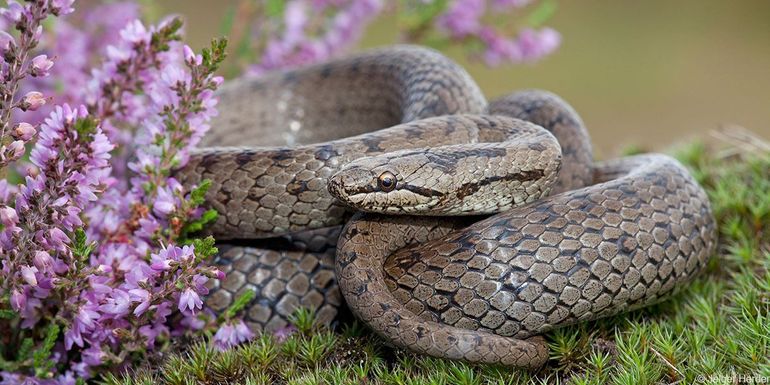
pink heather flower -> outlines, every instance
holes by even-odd
[[[0,179],[0,207],[3,207],[1,203],[4,202],[8,202],[10,195],[16,193],[16,189],[14,185],[10,185],[6,179]]]
[[[492,7],[497,10],[504,10],[507,8],[520,8],[530,4],[533,0],[492,0]]]
[[[307,8],[303,2],[297,1],[293,1],[288,3],[286,7],[284,20],[285,26],[284,39],[288,42],[297,42],[305,35],[303,30],[308,21]]]
[[[29,91],[22,99],[19,108],[23,111],[34,111],[46,104],[46,100],[42,93],[35,91]]]
[[[173,248],[174,254],[176,259],[182,261],[189,261],[195,258],[194,251],[194,247],[186,245],[181,248],[177,247]]]
[[[151,255],[151,269],[161,271],[170,270],[172,263],[177,265],[181,262],[186,262],[194,258],[194,249],[190,246],[185,246],[181,248],[176,246],[172,246],[161,250],[159,253]]]
[[[16,211],[13,207],[2,206],[0,209],[0,223],[7,227],[13,227],[18,223],[19,219]]]
[[[0,31],[0,54],[4,55],[6,53],[10,50],[11,47],[15,46],[15,39],[11,35],[4,31]]]
[[[553,29],[549,28],[543,28],[539,30],[526,29],[521,31],[519,40],[525,57],[532,58],[529,60],[536,60],[551,53],[557,49],[561,42],[561,35]]]
[[[189,310],[193,315],[196,309],[201,309],[203,304],[198,294],[193,290],[188,288],[179,296],[179,303],[178,308],[180,312],[184,312],[189,309]]]
[[[65,347],[68,351],[74,345],[84,348],[83,333],[87,333],[92,330],[97,326],[97,321],[100,315],[99,313],[92,309],[92,305],[84,305],[81,306],[69,328],[65,330],[64,336],[65,342]]]
[[[65,244],[68,244],[70,241],[66,234],[60,229],[56,227],[53,227],[49,230],[47,240],[49,241],[50,245],[60,250],[66,247]]]
[[[40,55],[35,57],[32,61],[31,71],[31,75],[35,77],[43,77],[48,75],[51,68],[55,63],[49,59],[47,55]]]
[[[171,267],[171,263],[172,261],[168,259],[163,259],[158,257],[157,254],[153,254],[152,258],[153,260],[151,267],[154,270],[161,271],[165,271],[170,269]]]
[[[77,314],[76,319],[84,328],[91,328],[95,327],[95,322],[99,317],[99,313],[93,310],[86,306],[82,306]]]
[[[220,326],[220,327],[214,336],[214,342],[216,347],[220,350],[225,350],[250,340],[254,338],[254,334],[245,324],[241,319],[232,323],[226,323]]]
[[[21,273],[22,277],[26,283],[32,286],[37,286],[37,280],[35,274],[37,272],[37,268],[36,267],[26,266],[22,266],[21,269]]]
[[[23,375],[16,373],[2,371],[0,373],[0,377],[3,381],[0,381],[0,385],[17,385],[21,384],[24,385],[37,385],[35,384],[28,384],[25,382],[26,380]]]
[[[168,316],[169,316],[173,313],[172,309],[173,305],[171,301],[164,301],[155,307],[155,315],[153,319],[156,323],[165,323]]]
[[[143,289],[130,289],[129,292],[130,297],[133,302],[139,302],[139,303],[134,310],[133,313],[135,316],[139,316],[145,312],[150,306],[150,294],[147,290]]]
[[[66,15],[71,13],[75,10],[72,6],[75,0],[51,0],[51,5],[54,14],[59,15]]]
[[[315,1],[310,7],[305,1],[293,0],[287,2],[280,31],[273,34],[265,34],[263,30],[255,31],[255,39],[261,39],[265,48],[258,63],[248,70],[251,75],[260,75],[267,71],[279,68],[294,67],[323,60],[343,51],[359,39],[364,29],[383,8],[383,0],[361,0]],[[264,36],[270,36],[265,41]]]
[[[194,276],[193,276],[192,280],[193,282],[193,286],[198,293],[202,295],[207,295],[209,291],[207,287],[206,288],[206,284],[208,281],[208,276],[199,274]]]
[[[480,20],[486,11],[486,0],[455,0],[444,13],[438,18],[436,22],[439,27],[449,32],[452,37],[457,38],[463,38],[469,35],[478,33],[481,28],[481,22]]]
[[[90,345],[88,349],[83,350],[82,354],[82,358],[84,363],[90,366],[97,366],[103,364],[103,359],[107,356],[102,350],[99,345]]]
[[[106,298],[106,303],[98,308],[105,313],[119,316],[126,315],[128,312],[131,300],[129,295],[130,294],[122,290],[116,289],[112,291],[112,297]]]
[[[39,41],[42,35],[43,30],[42,25],[38,25],[36,29],[35,27],[35,31],[33,34],[33,39],[37,41]]]
[[[36,133],[35,127],[28,123],[24,122],[19,122],[21,123],[16,124],[13,129],[11,134],[14,139],[20,140],[25,142],[30,140]]]
[[[448,34],[450,38],[459,40],[470,39],[482,43],[484,47],[482,57],[487,65],[494,66],[507,61],[512,63],[531,62],[538,60],[556,50],[560,43],[560,36],[555,30],[548,28],[537,30],[526,28],[520,30],[518,36],[509,36],[490,25],[484,24],[484,16],[490,11],[500,13],[516,10],[529,4],[532,0],[453,0],[445,12],[436,19],[436,26]]]
[[[292,325],[288,325],[277,329],[273,332],[273,336],[277,339],[275,340],[280,343],[284,342],[292,335],[298,330]]]
[[[37,250],[35,254],[33,261],[34,265],[42,272],[45,272],[52,268],[54,262],[52,258],[48,252],[41,250]]]
[[[0,14],[6,19],[8,23],[13,25],[18,23],[21,19],[22,16],[26,11],[22,5],[15,1],[12,0],[8,2],[7,7],[0,10]]]
[[[174,210],[176,204],[176,200],[172,192],[171,192],[166,188],[160,187],[157,192],[157,196],[153,206],[153,208],[156,212],[162,216],[166,216]]]
[[[21,140],[17,140],[12,142],[5,149],[5,154],[6,159],[11,161],[16,160],[20,158],[24,155],[25,151],[25,142]]]
[[[203,59],[201,55],[196,55],[192,49],[187,45],[184,45],[183,49],[184,53],[184,58],[186,62],[192,65],[201,65]]]
[[[11,304],[14,310],[18,311],[22,311],[26,306],[26,302],[27,300],[25,295],[21,291],[17,290],[13,290],[11,296]]]
[[[139,20],[135,20],[127,25],[120,33],[120,36],[126,41],[135,44],[142,43],[146,43],[150,41],[151,37],[151,32],[147,30],[143,24]]]
[[[170,335],[168,327],[159,323],[152,325],[145,325],[139,328],[138,333],[146,339],[146,344],[147,348],[154,348],[155,341],[158,336],[166,336]]]

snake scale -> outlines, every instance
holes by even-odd
[[[562,99],[544,91],[522,91],[488,103],[464,69],[433,50],[401,45],[259,79],[231,83],[220,92],[220,115],[205,143],[178,174],[183,183],[194,184],[204,178],[212,180],[206,203],[221,213],[211,231],[220,240],[227,240],[217,261],[228,276],[214,285],[206,303],[217,312],[224,309],[243,290],[256,290],[257,298],[247,308],[245,319],[255,329],[274,330],[285,325],[288,315],[300,305],[314,308],[322,322],[333,322],[343,304],[388,342],[423,354],[475,362],[537,368],[548,359],[547,345],[539,334],[559,326],[614,314],[655,303],[682,286],[704,267],[716,243],[715,226],[706,194],[679,163],[666,155],[652,154],[594,164],[588,135],[578,115]]]

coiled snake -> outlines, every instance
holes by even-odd
[[[211,231],[220,239],[264,239],[226,246],[219,261],[229,276],[214,287],[206,303],[216,311],[225,308],[239,291],[256,289],[258,296],[245,315],[252,328],[277,329],[296,306],[312,306],[324,321],[332,321],[341,303],[332,268],[338,227],[348,219],[352,208],[373,213],[356,213],[342,231],[336,253],[336,275],[340,290],[352,312],[392,344],[425,354],[474,362],[536,367],[547,360],[547,347],[539,334],[557,326],[614,314],[656,302],[694,276],[706,263],[715,243],[715,227],[706,194],[678,162],[661,154],[632,157],[594,165],[588,136],[577,114],[557,96],[541,91],[523,91],[488,104],[465,70],[435,52],[417,47],[394,47],[253,81],[232,84],[221,93],[221,116],[207,142],[222,145],[282,144],[286,147],[208,147],[197,152],[178,175],[185,184],[211,178],[207,202],[222,214]]]

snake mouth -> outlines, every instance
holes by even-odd
[[[328,189],[331,195],[337,199],[352,205],[351,198],[357,195],[362,194],[372,193],[376,191],[376,185],[372,185],[372,181],[375,177],[371,171],[357,167],[341,170],[330,177],[328,183]]]
[[[390,190],[384,190],[378,183],[378,176],[384,175],[382,170],[372,170],[366,167],[350,166],[339,171],[328,179],[328,190],[333,197],[347,205],[361,211],[389,214],[407,214],[419,212],[429,212],[440,200],[445,193],[425,187],[407,184],[400,180],[394,181],[395,185]]]
[[[344,198],[344,189],[342,184],[341,179],[338,175],[333,175],[329,180],[327,186],[329,193],[335,198],[339,200],[344,201],[343,196]]]

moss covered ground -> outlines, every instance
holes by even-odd
[[[656,384],[717,384],[770,383],[770,156],[747,142],[745,146],[734,147],[732,152],[714,152],[699,144],[692,144],[673,152],[690,169],[709,194],[719,227],[720,244],[706,271],[687,288],[669,300],[648,308],[606,319],[559,329],[548,334],[551,356],[545,367],[533,373],[501,367],[477,366],[414,355],[408,352],[386,348],[370,331],[358,324],[343,325],[340,330],[332,331],[313,325],[311,313],[302,311],[294,317],[298,332],[280,344],[267,335],[245,345],[225,352],[215,351],[207,342],[199,342],[166,358],[152,368],[136,370],[102,379],[105,384],[356,384],[397,385],[428,384],[576,384],[612,384],[633,385]]]

